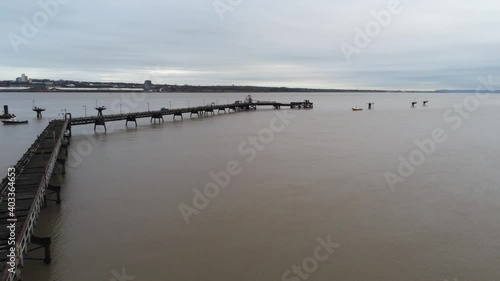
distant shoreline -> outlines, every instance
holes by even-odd
[[[203,86],[181,85],[162,85],[156,84],[146,88],[141,84],[124,83],[112,84],[80,82],[74,82],[72,86],[65,86],[71,83],[63,82],[52,86],[36,84],[20,84],[22,85],[8,84],[0,85],[0,92],[25,92],[56,93],[60,92],[71,93],[109,93],[113,92],[118,93],[140,93],[144,92],[167,93],[268,93],[362,93],[492,93],[487,90],[478,91],[469,89],[462,90],[452,89],[428,90],[385,90],[363,89],[325,89],[303,88],[273,87],[251,86]],[[500,93],[498,90],[494,93]]]
[[[307,90],[302,89],[298,90],[292,88],[285,90],[228,90],[224,91],[210,90],[187,90],[165,91],[146,91],[141,89],[133,90],[112,90],[108,89],[104,90],[100,89],[94,90],[71,90],[67,89],[61,90],[51,90],[29,89],[17,90],[19,89],[0,89],[0,93],[395,93],[399,93],[403,94],[408,93],[433,93],[440,94],[453,93],[457,94],[462,93],[500,93],[500,91],[491,92],[489,91],[461,90],[446,90],[424,91],[406,91],[374,90],[313,90],[315,89]]]

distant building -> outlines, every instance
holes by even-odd
[[[152,81],[150,80],[145,80],[144,85],[144,90],[149,91],[152,89]]]
[[[21,77],[16,78],[16,82],[19,83],[31,83],[32,80],[27,76],[23,73],[21,76]]]

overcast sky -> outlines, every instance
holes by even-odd
[[[222,0],[215,2],[208,0],[43,0],[42,2],[59,1],[59,11],[49,14],[45,25],[43,14],[47,14],[37,0],[2,0],[0,6],[0,80],[11,80],[24,73],[33,78],[69,79],[89,81],[115,81],[142,82],[146,79],[152,79],[154,83],[205,85],[250,85],[331,88],[410,89],[475,88],[478,83],[477,77],[491,74],[495,77],[500,74],[500,2],[493,0],[401,0],[398,14],[388,9],[389,0],[271,0]],[[380,29],[380,34],[370,37],[371,42],[352,55],[348,62],[340,45],[358,48],[355,42],[356,28],[364,29],[374,18],[372,12],[388,10],[392,19]],[[34,34],[23,35],[24,17],[33,24],[35,15],[40,26]]]

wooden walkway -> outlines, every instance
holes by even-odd
[[[88,124],[103,125],[107,122],[123,120],[136,123],[137,118],[149,118],[163,121],[163,116],[172,115],[174,119],[178,117],[183,118],[184,114],[203,116],[222,112],[250,110],[263,106],[270,106],[276,109],[283,107],[296,108],[312,108],[313,104],[307,100],[303,102],[282,103],[272,102],[238,102],[231,104],[217,105],[213,104],[205,106],[174,109],[163,109],[159,111],[151,111],[126,114],[104,115],[86,117],[72,118],[70,113],[66,114],[65,120],[53,120],[49,124],[15,166],[15,198],[16,202],[14,216],[9,208],[9,177],[4,178],[0,185],[0,268],[1,276],[0,281],[9,281],[20,280],[22,268],[27,257],[28,252],[42,248],[46,249],[44,263],[51,263],[50,250],[50,238],[34,237],[33,232],[42,207],[49,201],[60,203],[60,187],[50,185],[50,180],[56,170],[56,166],[60,167],[59,171],[64,175],[65,169],[65,163],[71,136],[71,126]],[[9,238],[12,234],[7,226],[15,222],[15,234],[16,248],[15,265],[16,273],[12,274],[7,271],[10,267],[8,257],[10,252]],[[33,249],[28,249],[30,244],[39,245]],[[56,196],[56,200],[50,200],[48,196]]]
[[[14,217],[10,216],[10,212],[7,200],[9,184],[8,177],[1,182],[0,187],[0,268],[2,272],[1,280],[18,280],[20,277],[20,272],[27,254],[29,245],[32,240],[41,240],[32,237],[35,225],[42,206],[44,205],[49,189],[55,190],[58,188],[49,186],[49,182],[57,162],[61,148],[65,142],[64,137],[69,121],[61,120],[56,120],[51,122],[17,163],[14,167],[16,175],[15,184],[16,202],[15,206]],[[10,245],[8,245],[8,239],[11,234],[7,226],[14,220],[16,227],[15,231],[16,237],[16,264],[17,274],[10,274],[7,270],[7,256],[10,251]],[[50,261],[50,256],[45,258],[48,264]]]

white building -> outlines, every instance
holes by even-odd
[[[21,76],[21,77],[16,78],[16,82],[21,83],[31,83],[32,80],[27,76],[23,73]]]

